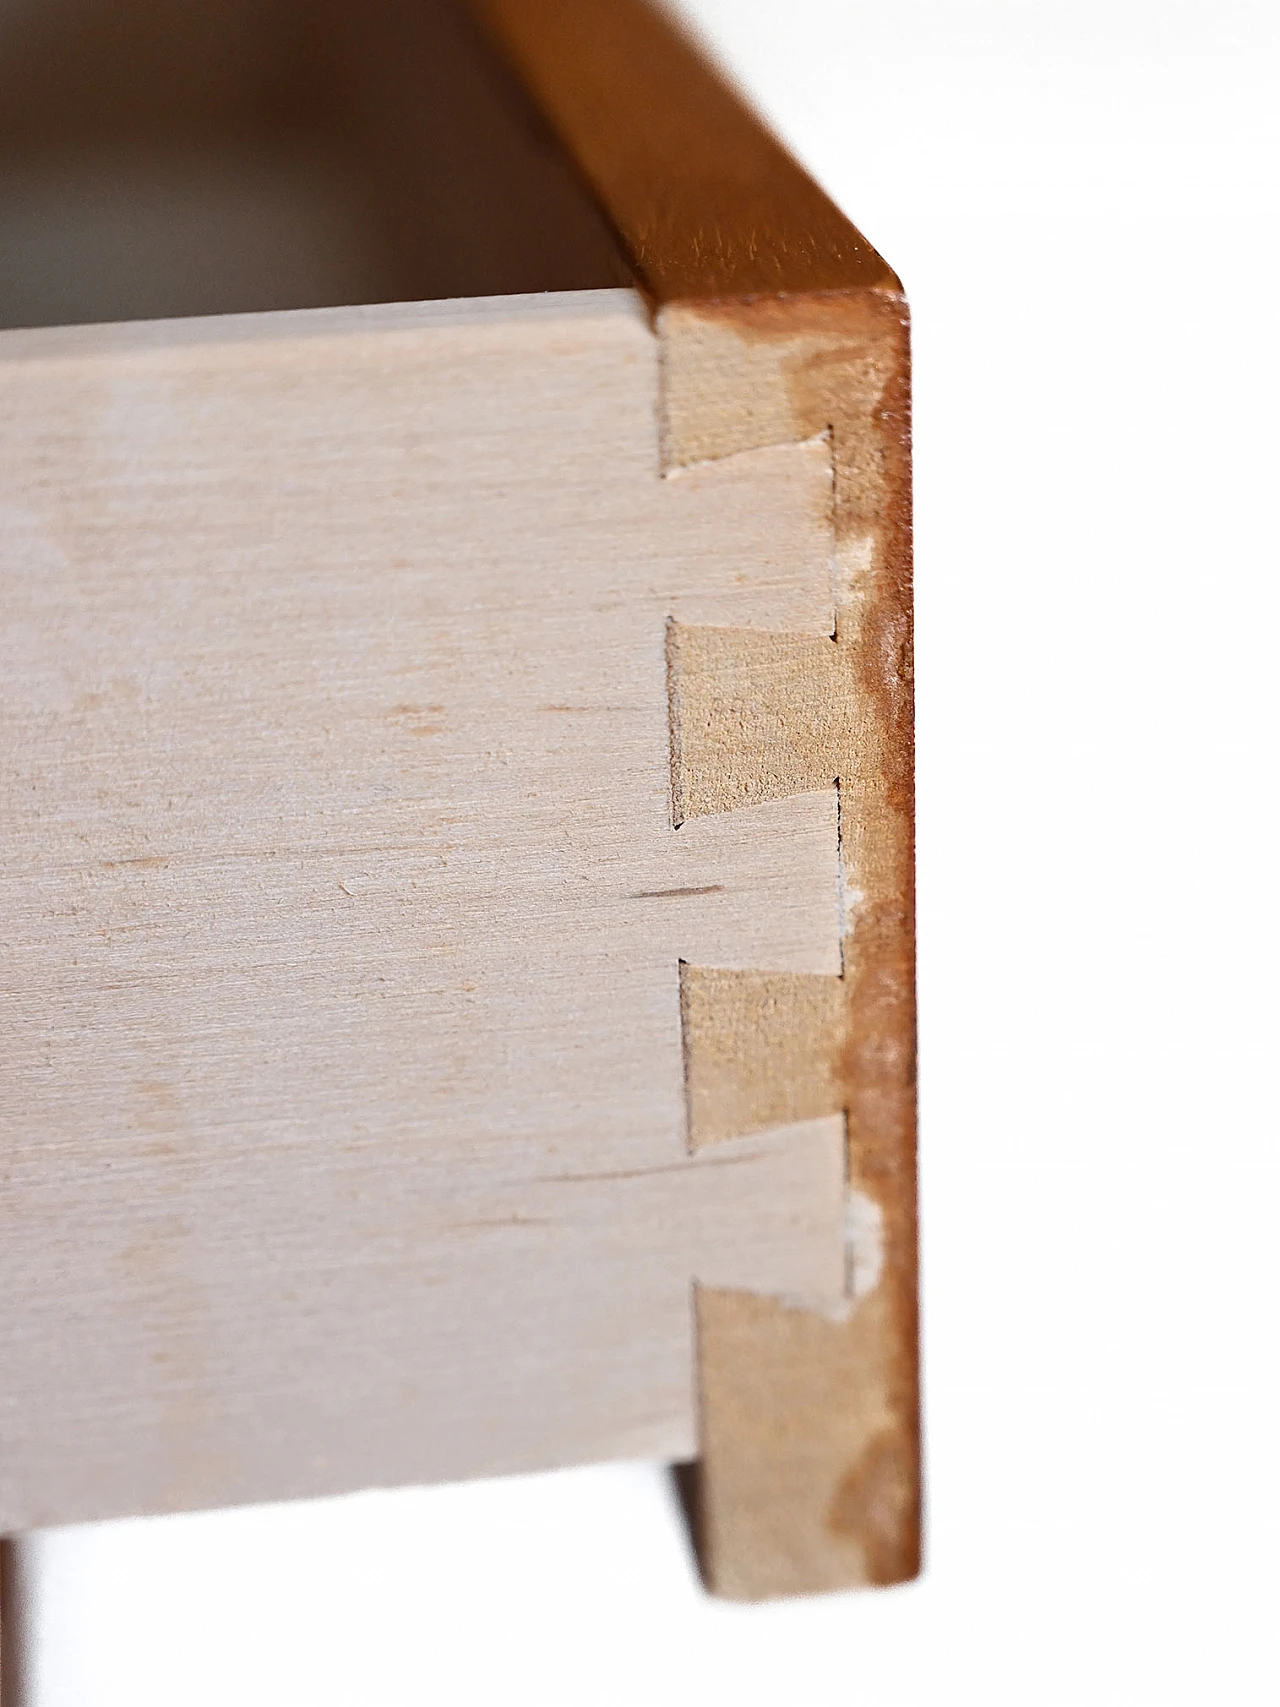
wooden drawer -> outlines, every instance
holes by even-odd
[[[658,12],[635,0],[403,0],[196,7],[173,0],[82,1],[25,9],[0,26],[0,436],[2,542],[0,911],[5,943],[0,1529],[306,1495],[632,1456],[695,1459],[700,1552],[712,1587],[742,1597],[900,1580],[917,1570],[907,318],[897,278]]]

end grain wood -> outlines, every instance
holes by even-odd
[[[691,1142],[722,1136],[729,1110],[739,1130],[767,1124],[787,1108],[840,1107],[847,1121],[852,1287],[841,1319],[737,1291],[703,1290],[699,1302],[702,1563],[713,1589],[743,1598],[907,1579],[919,1568],[920,1495],[916,1306],[913,812],[909,350],[907,309],[898,278],[657,8],[634,0],[474,0],[601,202],[651,303],[662,349],[664,466],[670,470],[820,436],[832,460],[831,540],[836,618],[831,637],[674,629],[668,641],[676,819],[838,783],[844,912],[842,977],[821,1008],[840,1007],[840,1019],[802,1025],[812,1004],[779,981],[762,997],[686,968],[684,995]],[[761,1058],[797,1082],[764,1087]],[[776,1035],[791,1013],[792,1049]]]

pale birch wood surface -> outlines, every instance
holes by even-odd
[[[630,291],[0,335],[0,914],[8,968],[3,986],[0,1529],[638,1454],[689,1456],[695,1448],[691,1283],[833,1299],[842,1291],[843,1121],[836,1115],[688,1156],[677,963],[834,975],[840,967],[835,793],[826,789],[672,827],[664,647],[668,620],[820,635],[831,631],[830,458],[821,442],[782,445],[660,475],[655,339]]]

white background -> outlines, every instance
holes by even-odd
[[[663,1472],[648,1465],[62,1533],[29,1548],[36,1620],[33,1707],[406,1707],[546,1703],[561,1707],[963,1707],[1275,1703],[1278,1515],[1276,1017],[1277,300],[1278,8],[1239,0],[689,0],[684,6],[780,131],[905,278],[916,324],[924,1294],[929,1496],[927,1573],[905,1589],[751,1609],[709,1604],[696,1588]]]

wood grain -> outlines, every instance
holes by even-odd
[[[722,1140],[811,1118],[841,1114],[848,1101],[843,1064],[848,1042],[848,1003],[840,977],[685,965],[681,969],[681,994],[690,1146],[696,1151]]]
[[[52,73],[90,155],[175,137],[196,149],[307,138],[356,173],[381,258],[370,297],[640,284],[564,297],[6,335],[0,342],[6,680],[0,908],[14,954],[4,1075],[6,1351],[14,1377],[0,1521],[14,1525],[654,1452],[701,1452],[703,1563],[713,1587],[743,1597],[903,1579],[918,1566],[908,320],[897,277],[659,11],[637,0],[470,0],[523,90],[481,52],[453,0],[229,8],[197,19],[173,0],[87,6],[89,52],[59,58],[67,7],[21,17],[4,40],[0,143],[27,164],[66,140],[47,97]]]
[[[914,1152],[914,1062],[910,590],[905,319],[892,301],[854,297],[788,307],[744,305],[737,321],[720,307],[675,310],[696,348],[686,367],[704,372],[704,391],[685,386],[674,422],[668,393],[668,441],[699,452],[721,445],[732,464],[755,436],[725,402],[752,366],[777,375],[764,395],[787,400],[796,438],[825,424],[833,468],[832,532],[836,619],[831,639],[674,630],[668,653],[672,687],[674,794],[687,811],[717,811],[839,782],[843,936],[843,1022],[814,1023],[810,1003],[791,1012],[775,993],[764,1023],[737,999],[708,1012],[709,1033],[685,1044],[688,1063],[717,1062],[714,1102],[739,1114],[738,1131],[757,1129],[761,1109],[841,1106],[848,1119],[851,1271],[872,1268],[877,1278],[841,1321],[809,1320],[794,1307],[716,1294],[700,1304],[704,1485],[700,1495],[706,1568],[719,1591],[745,1597],[902,1580],[919,1569],[919,1499]],[[794,1074],[799,1086],[786,1095],[765,1085],[764,1062]],[[691,1114],[713,1100],[691,1071]]]
[[[753,1129],[787,1110],[841,1108],[847,1121],[850,1289],[837,1316],[720,1289],[700,1296],[702,1560],[714,1589],[745,1597],[902,1580],[918,1569],[920,1512],[916,1317],[910,450],[908,318],[898,278],[657,8],[634,0],[474,0],[606,210],[652,306],[662,348],[664,468],[674,471],[754,454],[762,446],[821,441],[830,459],[829,531],[835,615],[826,637],[671,628],[668,647],[675,816],[734,811],[834,782],[840,793],[843,973],[828,987],[684,971],[690,1139]]]
[[[670,824],[666,623],[821,632],[831,620],[823,446],[779,446],[662,478],[657,461],[658,344],[632,291],[4,334],[0,339],[0,923],[7,949],[0,1076],[0,1363],[0,1523],[4,1529],[622,1457],[690,1455],[696,1438],[693,1284],[840,1299],[843,1125],[834,1113],[687,1154],[678,963],[833,977],[840,965],[835,790]]]
[[[898,282],[884,261],[657,9],[641,0],[471,0],[599,198],[620,236],[642,285],[658,303],[868,288],[894,290]]]

